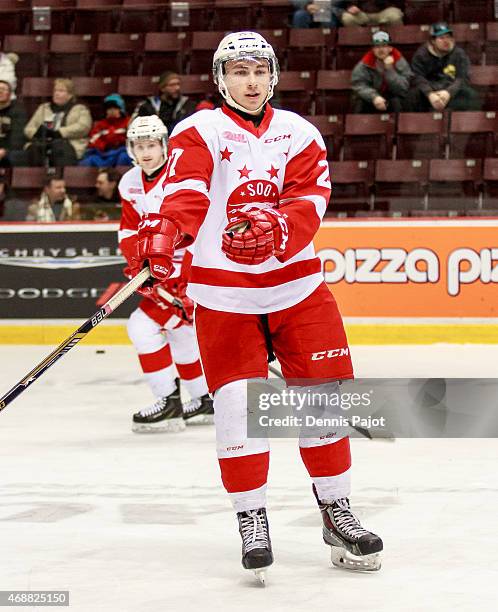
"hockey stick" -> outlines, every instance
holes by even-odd
[[[373,439],[368,429],[357,427],[352,425],[350,426],[363,436],[371,440]],[[277,378],[284,379],[284,378],[281,372],[276,368],[270,364],[268,364],[268,368],[270,372],[274,374]]]
[[[0,412],[25,390],[29,386],[36,380],[61,357],[77,344],[95,327],[112,313],[142,285],[150,276],[150,272],[149,268],[144,268],[107,302],[91,317],[84,322],[81,326],[66,339],[28,374],[5,394],[0,399]]]

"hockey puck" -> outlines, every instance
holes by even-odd
[[[101,349],[97,349],[99,350],[96,350],[96,354],[105,354],[105,350]]]

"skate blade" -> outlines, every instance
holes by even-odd
[[[255,576],[259,582],[262,586],[266,586],[266,569],[268,568],[258,568],[260,569],[251,570],[253,571]]]
[[[175,433],[184,431],[186,427],[182,417],[180,418],[175,418],[166,420],[155,424],[149,423],[132,423],[132,431],[136,433]]]
[[[202,414],[204,415],[199,415],[186,419],[184,419],[187,426],[211,425],[214,424],[214,415],[210,414]]]
[[[379,552],[361,556],[354,555],[342,547],[331,546],[331,560],[333,565],[340,568],[355,571],[363,571],[368,572],[373,571],[377,571],[381,569],[381,553]]]

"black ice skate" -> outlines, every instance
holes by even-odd
[[[183,408],[180,395],[179,380],[176,378],[176,388],[170,395],[160,398],[151,406],[133,415],[133,420],[132,431],[139,433],[174,432],[185,430],[185,424],[183,418]]]
[[[325,543],[331,546],[331,559],[334,566],[357,571],[375,571],[381,569],[381,552],[383,548],[383,543],[380,537],[364,529],[355,515],[351,512],[348,498],[337,499],[331,504],[318,503],[323,521],[323,538]]]
[[[183,405],[183,418],[188,425],[194,425],[213,424],[214,420],[214,412],[213,401],[209,395],[206,394],[198,398],[191,400]]]
[[[269,527],[265,508],[237,513],[239,525],[239,530],[242,540],[242,564],[244,568],[253,571],[260,582],[264,585],[266,569],[273,563],[273,557],[271,543],[269,533]]]

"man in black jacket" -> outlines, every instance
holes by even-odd
[[[12,93],[10,84],[6,81],[0,80],[0,167],[8,167],[17,163],[21,163],[22,151],[25,141],[24,132],[24,128],[27,122],[26,114],[22,106],[16,100],[12,100]]]
[[[133,114],[131,121],[137,116],[158,115],[168,129],[168,133],[171,133],[176,124],[196,111],[196,104],[181,93],[181,85],[180,76],[173,72],[168,71],[161,74],[158,85],[159,91],[157,95],[149,97],[138,105]]]
[[[469,78],[470,60],[463,49],[455,45],[452,31],[447,23],[442,22],[431,25],[429,41],[420,47],[415,54],[412,61],[412,69],[415,75],[415,87],[411,93],[412,103],[412,110],[416,112],[441,111],[447,108],[452,110],[465,111],[480,109],[480,101],[477,92],[469,86]]]

